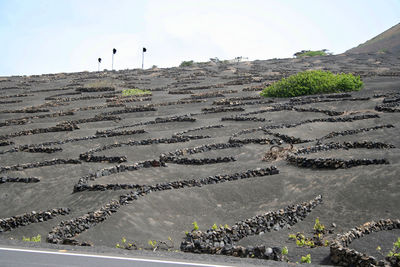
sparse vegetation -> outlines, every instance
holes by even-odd
[[[41,242],[41,236],[40,234],[36,235],[38,236],[30,237],[31,238],[23,236],[22,241],[29,242]]]
[[[311,255],[309,254],[305,255],[307,256],[302,256],[301,259],[301,261],[299,262],[304,263],[311,263]]]
[[[133,249],[137,249],[137,246],[133,243],[131,243],[127,242],[126,238],[124,237],[122,237],[121,242],[121,244],[119,243],[116,244],[116,248],[126,249],[130,250]]]
[[[295,57],[298,58],[305,57],[320,56],[324,56],[331,55],[333,54],[327,51],[329,50],[325,49],[321,49],[323,50],[313,50],[315,51],[309,50],[303,50],[294,54]]]
[[[396,242],[393,243],[393,246],[392,251],[391,249],[387,255],[387,257],[397,257],[399,261],[400,259],[400,237],[399,237]]]
[[[125,96],[142,95],[150,95],[152,94],[151,91],[147,90],[145,90],[134,88],[136,89],[126,89],[122,91],[122,95]]]
[[[181,67],[185,67],[192,66],[194,63],[194,61],[192,60],[188,61],[182,61],[180,65],[178,66]]]
[[[335,93],[361,90],[363,83],[359,76],[354,76],[351,74],[334,74],[328,71],[314,70],[312,71],[305,71],[288,77],[274,83],[264,89],[261,93],[262,96],[267,97],[292,97],[306,95],[329,93]]]
[[[212,227],[212,228],[214,231],[218,229],[218,226],[214,223]]]
[[[199,230],[199,227],[196,221],[195,221],[192,223],[193,227],[193,231],[195,231]]]
[[[288,255],[288,249],[286,246],[282,248],[282,255]]]

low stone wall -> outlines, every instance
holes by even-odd
[[[207,129],[222,128],[225,126],[223,125],[211,125],[207,126],[204,126],[196,128],[190,129],[175,133],[174,135],[183,135],[190,132],[197,131],[205,130]]]
[[[24,178],[18,177],[0,177],[0,185],[1,183],[12,182],[29,183],[36,183],[40,181],[40,179],[39,178],[31,177],[22,177]]]
[[[6,139],[10,138],[15,137],[30,135],[53,132],[72,131],[80,128],[77,125],[72,122],[63,122],[56,125],[56,126],[45,128],[39,128],[27,130],[22,131],[3,135],[0,136],[0,139]]]
[[[228,142],[232,144],[251,144],[249,143],[265,145],[266,144],[282,144],[282,141],[279,139],[260,138],[252,138],[240,139],[230,138]]]
[[[55,159],[51,160],[48,160],[40,162],[31,163],[19,164],[10,166],[0,167],[0,173],[7,171],[17,171],[25,169],[42,167],[47,166],[49,166],[61,164],[81,164],[81,161],[74,159]]]
[[[74,112],[72,111],[60,111],[62,112],[57,112],[48,114],[44,114],[26,117],[15,119],[11,119],[5,120],[5,121],[0,123],[0,127],[14,125],[23,125],[29,122],[33,119],[46,118],[50,118],[62,116],[70,116],[74,115]]]
[[[362,237],[366,235],[371,233],[380,231],[396,229],[400,229],[400,220],[382,219],[377,222],[373,221],[365,223],[362,226],[356,227],[345,233],[339,236],[331,243],[330,248],[330,255],[331,261],[335,264],[342,266],[389,266],[388,262],[382,261],[378,261],[373,257],[359,252],[353,249],[348,248],[348,245],[354,240]],[[397,261],[397,263],[393,261],[392,266],[399,266]]]
[[[264,214],[255,216],[245,220],[237,222],[231,227],[220,227],[216,229],[210,229],[205,232],[197,230],[188,233],[181,244],[181,250],[185,252],[215,254],[220,254],[239,257],[252,257],[264,259],[282,260],[282,253],[280,248],[267,248],[264,246],[249,247],[236,246],[234,242],[238,241],[248,236],[260,234],[274,230],[278,230],[288,226],[291,226],[302,220],[318,205],[322,202],[322,196],[317,196],[314,200],[296,205],[292,205],[277,211],[271,211]]]
[[[289,163],[302,168],[325,169],[330,169],[349,168],[364,165],[370,165],[389,164],[389,161],[386,159],[353,159],[347,160],[331,158],[324,158],[310,159],[296,156],[292,155],[288,155],[286,159]]]
[[[264,118],[252,117],[235,116],[231,117],[223,117],[222,116],[221,121],[247,121],[258,122],[262,122],[269,121]]]
[[[106,112],[101,113],[101,115],[105,116],[110,115],[122,114],[127,113],[142,112],[151,111],[155,111],[157,110],[153,107],[147,106],[138,106],[136,107],[129,107],[121,110],[117,110]]]
[[[233,107],[229,108],[221,107],[213,107],[209,108],[202,108],[202,110],[205,114],[209,113],[213,113],[230,112],[236,112],[243,111],[246,109],[239,107]]]
[[[115,91],[115,88],[113,87],[80,87],[74,90],[77,92],[87,92],[85,93],[92,92],[100,92],[111,91]]]
[[[69,214],[70,210],[69,208],[57,208],[44,211],[40,211],[38,212],[34,211],[20,215],[13,216],[8,218],[4,218],[0,219],[0,232],[10,231],[15,228],[28,225],[32,223],[36,223],[46,221],[53,218],[58,215],[64,215]]]
[[[325,137],[320,138],[321,140],[324,139],[335,138],[333,137],[340,136],[353,135],[358,133],[381,129],[388,128],[393,128],[395,127],[391,124],[386,124],[388,125],[380,125],[371,127],[355,129],[353,130],[346,130],[342,131],[332,132],[327,135],[323,136]]]

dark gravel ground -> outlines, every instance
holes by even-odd
[[[288,259],[292,262],[299,261],[301,256],[311,254],[313,264],[330,265],[329,247],[307,248],[297,246],[287,237],[300,231],[310,236],[316,217],[329,228],[332,223],[337,224],[331,238],[365,222],[385,218],[400,218],[398,203],[400,197],[399,112],[376,112],[375,107],[399,96],[400,64],[398,55],[386,54],[359,54],[295,59],[279,59],[228,64],[200,63],[191,67],[110,72],[61,73],[52,75],[0,77],[0,136],[14,134],[5,140],[15,144],[0,147],[0,167],[55,159],[79,159],[80,154],[112,144],[156,138],[171,138],[174,134],[199,135],[203,138],[176,143],[135,146],[122,146],[95,152],[95,156],[125,156],[127,165],[140,161],[158,159],[162,153],[214,143],[228,143],[230,138],[275,138],[260,131],[235,136],[242,130],[296,123],[308,120],[376,114],[380,117],[348,122],[308,122],[295,127],[272,128],[272,132],[309,140],[307,143],[295,144],[294,148],[315,146],[317,139],[334,132],[392,124],[395,128],[385,128],[334,137],[321,142],[369,141],[389,143],[397,147],[390,149],[359,149],[323,151],[306,155],[307,158],[339,158],[344,160],[370,158],[386,158],[391,164],[362,166],[334,170],[299,168],[283,160],[267,163],[261,160],[272,145],[266,144],[247,144],[241,147],[211,151],[183,156],[192,159],[234,157],[237,161],[204,165],[184,165],[167,163],[167,167],[147,168],[129,172],[122,172],[97,178],[88,184],[128,183],[152,185],[157,183],[203,178],[219,174],[227,174],[276,165],[280,174],[204,186],[151,193],[121,208],[106,220],[92,227],[74,238],[80,242],[91,242],[93,248],[48,244],[44,240],[48,233],[62,221],[76,218],[99,208],[113,199],[117,199],[129,190],[83,192],[73,193],[74,186],[81,177],[118,164],[105,162],[82,162],[78,164],[61,164],[42,167],[3,171],[0,176],[19,177],[37,177],[41,181],[36,183],[0,183],[0,219],[26,213],[60,207],[71,208],[70,214],[39,223],[34,223],[0,233],[0,243],[6,245],[29,246],[113,254],[124,254],[186,259],[238,265],[261,265],[280,266],[275,262],[262,260],[161,251],[132,251],[116,249],[115,245],[124,237],[143,248],[149,248],[148,240],[166,241],[171,236],[173,246],[172,251],[178,250],[186,231],[190,231],[195,220],[203,231],[215,224],[232,225],[237,221],[312,199],[320,193],[325,200],[302,221],[287,229],[244,238],[236,244],[246,246],[289,247]],[[361,76],[365,84],[364,89],[334,102],[313,102],[294,106],[344,112],[344,115],[330,116],[320,112],[302,112],[285,110],[247,115],[243,113],[259,111],[278,104],[291,104],[289,99],[274,99],[272,104],[268,99],[239,100],[248,97],[257,97],[265,84],[306,69],[325,69],[337,72],[351,72]],[[389,247],[399,234],[398,230],[375,233],[355,241],[350,245],[359,251],[376,256],[376,246]],[[108,120],[83,123],[81,119],[97,118],[100,114],[151,104],[156,110],[115,114],[121,120]],[[65,141],[45,147],[63,149],[52,154],[8,151],[23,145],[35,145],[51,141]],[[66,120],[76,122],[79,129],[46,133],[14,135],[18,132],[35,129],[46,129]],[[93,136],[100,130],[132,130],[143,129],[144,133],[122,136],[95,138],[80,141],[71,139]],[[122,90],[130,88],[148,89],[152,91],[151,101],[131,102],[139,97],[121,98]],[[242,107],[244,111],[205,113],[202,109],[216,107]],[[157,123],[157,119],[185,115],[196,121]],[[101,91],[76,93],[79,87],[114,87],[114,92]],[[221,117],[265,118],[265,121],[227,121]],[[21,242],[22,236],[35,236],[42,235],[42,243]],[[214,105],[214,101],[229,98],[230,106]],[[74,111],[73,115],[62,116],[50,115],[62,111]],[[202,94],[202,102],[184,103],[185,99],[196,99]],[[200,129],[211,125],[224,125],[219,128]],[[115,93],[115,101],[110,101],[110,93]],[[35,109],[47,109],[47,111],[32,113]],[[223,96],[209,94],[224,91]],[[186,94],[169,94],[178,90]],[[282,147],[289,147],[284,141]]]

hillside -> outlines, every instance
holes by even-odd
[[[35,246],[69,250],[88,249],[97,252],[124,253],[128,255],[157,252],[168,253],[169,258],[199,259],[243,266],[254,264],[274,266],[285,265],[267,260],[283,260],[282,248],[289,248],[287,258],[292,262],[300,261],[301,256],[310,254],[313,264],[339,264],[351,266],[347,260],[349,249],[336,247],[337,242],[343,242],[354,236],[349,247],[381,259],[375,248],[380,245],[385,254],[400,234],[399,183],[400,162],[399,107],[400,59],[384,53],[373,54],[356,54],[292,59],[279,59],[232,63],[196,63],[189,67],[159,69],[69,73],[28,76],[0,77],[0,243],[15,246]],[[365,84],[364,90],[342,94],[318,95],[284,99],[262,98],[259,93],[269,83],[310,68],[358,74]],[[300,232],[311,238],[317,217],[324,226],[320,236],[324,240],[314,248],[298,245],[287,236]],[[335,234],[343,234],[360,225],[367,227],[365,232],[345,235],[339,239]],[[21,241],[25,237],[33,237],[42,236],[40,243]],[[393,220],[363,225],[367,222],[388,218]],[[382,230],[370,235],[371,228]]]
[[[382,52],[394,54],[400,54],[400,23],[382,33],[360,45],[345,52],[345,53],[349,54],[360,53],[371,53]]]

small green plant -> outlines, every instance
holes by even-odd
[[[143,90],[135,88],[136,89],[126,89],[122,91],[122,95],[125,96],[142,95],[150,95],[152,94],[151,91],[147,90]]]
[[[322,223],[321,225],[319,218],[316,218],[314,226],[314,231],[315,229],[316,233],[323,233],[325,229],[325,227]]]
[[[29,242],[41,242],[41,236],[39,233],[38,235],[30,238],[28,237],[23,236],[22,241]]]
[[[295,57],[298,58],[304,57],[321,56],[325,56],[330,55],[333,53],[329,53],[327,49],[322,49],[324,50],[313,50],[315,51],[309,50],[303,50],[294,54]]]
[[[391,251],[389,251],[388,255],[387,253],[387,257],[397,257],[400,261],[400,237],[399,237],[396,242],[393,243],[393,247]]]
[[[194,63],[194,61],[192,60],[188,61],[182,61],[180,65],[178,66],[181,67],[185,67],[192,66]]]
[[[195,231],[199,230],[199,227],[196,221],[195,221],[192,223],[193,227],[193,231]]]
[[[311,71],[304,71],[280,80],[267,87],[261,92],[261,96],[268,97],[292,97],[306,95],[329,93],[335,93],[361,90],[363,83],[359,76],[354,76],[351,74],[334,74],[328,71],[315,70]]]
[[[286,246],[282,248],[282,255],[288,255],[288,249]]]
[[[212,228],[214,231],[218,229],[218,226],[214,223],[212,227]]]
[[[157,245],[157,241],[155,240],[149,240],[148,243],[153,249],[153,250],[156,249]]]
[[[303,263],[311,263],[311,255],[309,254],[305,255],[307,256],[302,256],[300,262]]]
[[[124,249],[137,249],[137,246],[133,243],[129,243],[125,237],[122,237],[121,241],[121,245],[120,243],[117,243],[115,247],[117,248]]]
[[[228,224],[225,224],[224,227],[225,229],[229,229],[230,228]]]

